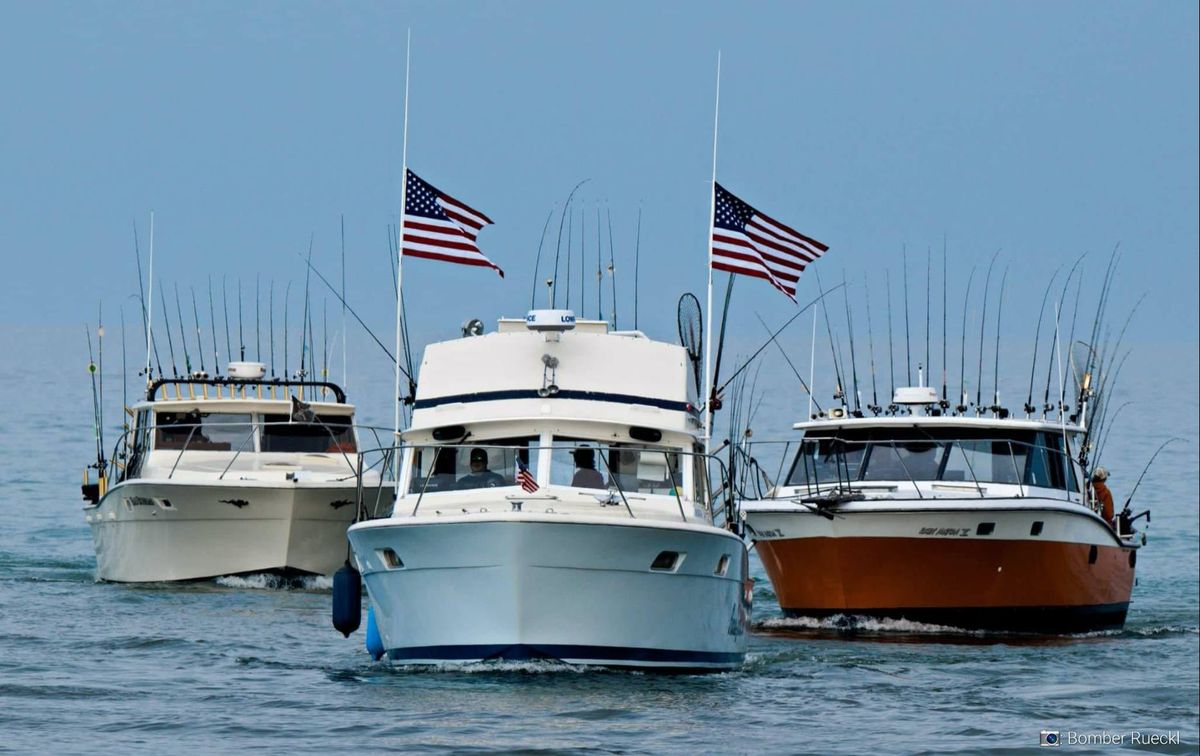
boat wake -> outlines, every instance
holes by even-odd
[[[214,581],[217,585],[228,588],[243,589],[270,590],[327,591],[332,590],[332,578],[322,575],[284,576],[268,573],[217,577]]]
[[[568,673],[575,674],[594,674],[599,670],[581,665],[574,665],[552,660],[515,661],[496,660],[488,661],[461,663],[445,663],[430,665],[391,665],[390,670],[399,673],[414,674],[443,673],[482,674],[522,674],[535,675]]]
[[[965,629],[949,626],[917,622],[903,619],[879,618],[840,614],[827,617],[806,617],[770,618],[756,624],[756,629],[767,631],[775,630],[796,631],[832,631],[840,633],[872,633],[910,635],[959,635],[977,637],[985,635],[986,631]]]

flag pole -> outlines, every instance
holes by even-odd
[[[705,455],[710,451],[712,432],[712,373],[711,354],[712,348],[713,252],[713,237],[715,218],[715,197],[718,133],[721,54],[719,49],[717,64],[716,97],[714,115],[712,178],[710,185],[710,226],[707,239],[708,251],[707,280],[707,312],[705,356],[705,392],[701,400],[705,411],[704,426],[704,437]]]
[[[395,352],[396,357],[394,405],[394,441],[398,451],[400,443],[401,391],[400,387],[401,369],[400,365],[401,343],[401,318],[404,218],[406,203],[407,175],[407,140],[410,62],[411,58],[411,27],[407,33],[406,50],[405,86],[402,147],[402,182],[397,250],[397,282]],[[395,472],[395,492],[397,499],[400,494],[400,480],[398,460],[394,460]]]

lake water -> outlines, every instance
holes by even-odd
[[[871,624],[848,634],[831,625],[783,621],[761,565],[751,559],[757,583],[749,659],[740,671],[701,677],[576,670],[554,665],[486,665],[439,671],[395,669],[369,661],[360,631],[346,641],[331,628],[329,580],[282,588],[265,579],[226,579],[189,585],[127,586],[95,583],[93,550],[79,499],[80,471],[94,456],[84,329],[0,328],[0,701],[0,750],[19,752],[228,752],[244,749],[293,753],[401,751],[639,752],[1007,752],[1036,749],[1042,729],[1121,737],[1125,749],[1137,749],[1129,733],[1177,734],[1179,743],[1149,748],[1161,753],[1196,753],[1200,745],[1200,602],[1198,598],[1198,349],[1140,348],[1123,375],[1121,393],[1137,401],[1120,415],[1105,455],[1117,499],[1122,502],[1152,450],[1170,435],[1186,439],[1165,449],[1138,492],[1137,502],[1154,510],[1147,548],[1138,557],[1138,581],[1125,630],[1042,640],[968,633],[944,634],[902,623]],[[758,379],[766,396],[756,437],[781,436],[806,402],[783,377],[787,368],[772,364]],[[387,424],[390,375],[364,361],[362,380],[352,380],[351,399],[363,406],[363,419]],[[110,326],[106,357],[108,419],[119,424],[120,345]],[[1062,746],[1065,752],[1113,752],[1112,746]]]

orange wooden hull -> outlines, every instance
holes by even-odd
[[[1134,583],[1136,552],[1132,548],[1034,540],[943,540],[897,537],[807,537],[757,541],[757,549],[784,612],[791,616],[829,616],[837,614],[900,618],[958,627],[1043,632],[1077,632],[1122,626]]]

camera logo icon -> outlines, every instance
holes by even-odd
[[[1061,745],[1060,734],[1058,730],[1042,730],[1039,734],[1039,743],[1041,747],[1058,747]]]

